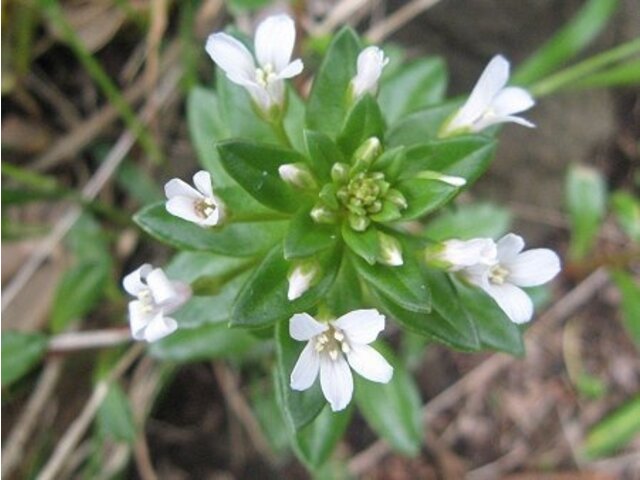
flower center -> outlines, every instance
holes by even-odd
[[[328,354],[331,360],[337,360],[341,352],[347,354],[351,349],[343,332],[332,325],[330,325],[327,331],[315,337],[315,350],[319,353],[323,353]]]
[[[146,313],[150,313],[154,311],[156,307],[155,301],[154,300],[150,289],[147,288],[138,293],[138,298],[142,305],[142,310]]]
[[[337,195],[344,206],[352,213],[359,216],[363,216],[380,212],[382,208],[382,201],[389,188],[389,184],[384,179],[384,174],[380,172],[366,173],[363,172],[356,175],[344,186],[338,190]]]
[[[256,69],[256,82],[261,86],[266,88],[269,84],[274,82],[277,78],[277,75],[275,74],[273,66],[271,64],[267,64],[259,68]]]
[[[499,285],[504,284],[510,272],[505,268],[499,264],[498,264],[490,268],[489,275],[489,280],[493,283]]]
[[[194,202],[194,209],[197,215],[205,219],[212,215],[215,211],[216,207],[213,199],[209,198],[202,198]]]

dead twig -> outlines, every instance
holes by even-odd
[[[427,425],[442,411],[451,407],[467,394],[476,390],[478,385],[485,385],[505,368],[515,361],[514,357],[504,354],[494,354],[424,405],[422,409],[422,418]],[[527,348],[532,348],[540,336],[552,329],[582,306],[609,281],[607,271],[601,268],[594,272],[558,301],[542,315],[538,321],[528,330],[525,342]],[[380,440],[352,458],[348,465],[349,473],[356,477],[360,476],[377,464],[391,450],[387,444]]]
[[[128,327],[123,328],[91,331],[71,332],[59,334],[51,338],[48,347],[48,352],[54,354],[86,349],[91,349],[109,347],[120,345],[131,341],[131,337]]]
[[[437,4],[441,0],[413,0],[397,10],[383,21],[376,24],[367,31],[364,36],[371,42],[376,43],[383,41],[389,36],[407,23],[412,20],[418,15]]]
[[[120,377],[125,372],[144,350],[144,344],[136,344],[127,351],[109,374],[96,385],[91,396],[80,414],[67,430],[58,443],[53,453],[45,465],[36,478],[38,480],[51,480],[55,479],[57,475],[92,422],[100,406],[106,397],[109,390],[110,385]]]

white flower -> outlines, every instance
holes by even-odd
[[[374,382],[387,383],[392,379],[393,369],[380,353],[367,344],[373,342],[384,328],[385,318],[375,309],[351,311],[332,322],[320,323],[306,313],[296,314],[290,319],[289,330],[290,336],[296,340],[309,342],[304,348],[291,374],[290,383],[292,389],[300,391],[306,390],[312,386],[319,373],[321,388],[333,411],[343,410],[350,403],[353,393],[353,384],[352,369],[365,378]]]
[[[374,95],[377,93],[379,79],[383,69],[387,64],[389,59],[385,57],[384,52],[379,48],[375,46],[366,47],[358,56],[357,61],[357,74],[351,81],[354,97],[358,98],[367,93]]]
[[[505,87],[509,78],[509,62],[501,55],[493,57],[481,75],[469,97],[465,103],[444,127],[441,136],[467,131],[478,132],[492,125],[500,123],[511,122],[530,127],[535,127],[532,123],[513,114],[525,111],[532,107],[535,103],[529,92],[522,88],[516,87]]]
[[[208,172],[201,170],[196,173],[193,177],[193,181],[196,188],[192,187],[180,179],[175,178],[166,183],[164,188],[167,199],[166,208],[169,213],[183,219],[197,224],[202,227],[208,227],[217,225],[222,220],[222,203],[214,196],[212,188],[211,177]]]
[[[144,264],[138,269],[124,277],[123,286],[126,291],[137,299],[128,303],[129,318],[132,336],[135,340],[143,340],[150,342],[158,340],[174,332],[178,328],[175,320],[164,315],[170,314],[175,311],[191,297],[191,291],[189,286],[181,282],[169,280],[160,268],[154,268],[149,264]]]
[[[302,72],[303,64],[301,59],[291,60],[296,35],[294,21],[286,15],[275,15],[267,18],[259,24],[256,31],[254,44],[258,66],[251,52],[238,40],[224,33],[216,33],[209,36],[206,43],[206,50],[213,60],[226,74],[231,81],[246,88],[254,101],[262,111],[267,112],[274,106],[282,106],[284,102],[284,79],[291,78]]]
[[[289,287],[288,290],[288,300],[292,301],[302,296],[310,287],[316,279],[320,270],[316,261],[310,261],[297,264],[288,276]]]
[[[478,286],[494,299],[499,306],[513,322],[518,324],[528,322],[533,314],[533,303],[527,294],[519,287],[529,287],[541,285],[553,279],[560,271],[560,260],[556,253],[548,249],[534,249],[523,252],[524,244],[522,237],[512,234],[507,234],[497,242],[495,262],[490,265],[483,263],[468,267],[464,271],[466,278],[472,283]]]
[[[448,240],[429,253],[430,255],[446,264],[448,270],[454,272],[469,267],[477,265],[493,265],[497,260],[497,248],[495,242],[489,238],[477,238],[469,240],[462,240],[454,239]]]

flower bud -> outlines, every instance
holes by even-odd
[[[402,250],[400,242],[393,236],[378,232],[378,234],[380,245],[380,262],[390,266],[398,266],[403,265],[403,261]]]
[[[336,213],[330,209],[322,203],[317,203],[313,208],[310,213],[310,215],[314,222],[319,223],[336,223],[337,219]]]
[[[364,171],[367,171],[376,158],[382,153],[382,146],[380,140],[376,137],[371,137],[364,141],[358,148],[353,155],[353,167],[351,173],[356,173]]]
[[[349,213],[348,220],[351,228],[356,231],[361,232],[365,231],[368,227],[371,221],[367,216],[363,215],[358,215],[353,213]]]
[[[497,258],[497,250],[495,242],[489,238],[476,238],[466,241],[455,239],[448,240],[440,244],[428,248],[425,253],[427,262],[435,266],[446,269],[452,272],[477,265],[491,265],[495,263]]]
[[[331,171],[331,177],[334,182],[340,184],[347,183],[349,179],[349,174],[350,166],[346,164],[341,162],[337,162],[332,166]]]
[[[320,271],[320,267],[318,263],[314,261],[304,261],[296,264],[293,269],[289,272],[288,277],[289,286],[287,295],[288,300],[292,301],[302,296],[315,282],[318,278]]]
[[[439,181],[447,184],[451,186],[459,188],[466,185],[466,181],[463,177],[447,175],[435,171],[425,170],[418,173],[415,177],[421,179]]]
[[[313,189],[317,188],[317,184],[309,168],[304,163],[294,163],[292,164],[287,164],[281,165],[278,169],[278,173],[283,180],[293,186],[302,189]]]

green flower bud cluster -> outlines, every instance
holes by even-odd
[[[332,183],[325,185],[319,193],[319,199],[311,213],[312,218],[318,223],[335,223],[341,218],[345,218],[353,230],[360,232],[365,231],[372,222],[387,222],[395,220],[401,217],[401,211],[407,207],[406,199],[401,192],[393,188],[387,180],[383,172],[371,170],[375,168],[375,161],[380,155],[382,151],[379,140],[375,138],[369,138],[353,155],[353,166],[340,162],[334,164],[331,170]]]

